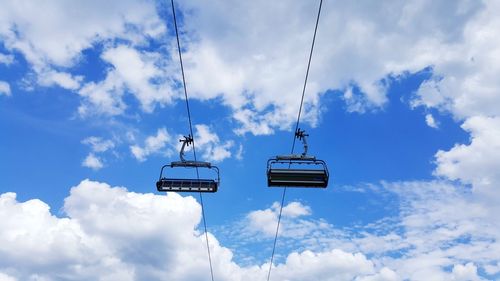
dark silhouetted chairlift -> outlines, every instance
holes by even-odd
[[[267,178],[269,187],[297,187],[320,188],[326,188],[328,184],[329,174],[325,161],[317,159],[313,156],[307,155],[308,145],[306,139],[307,135],[304,130],[298,129],[294,136],[303,142],[304,152],[299,155],[294,154],[277,156],[268,160],[267,167]]]
[[[190,134],[188,137],[184,136],[184,139],[179,140],[183,143],[180,152],[180,161],[171,162],[170,164],[165,165],[161,168],[160,177],[156,184],[158,191],[166,192],[170,191],[177,192],[208,192],[213,193],[217,191],[220,181],[219,169],[208,162],[194,161],[186,160],[184,157],[184,151],[185,147],[190,145],[193,141],[193,140]],[[199,168],[212,170],[216,172],[216,179],[192,179],[170,178],[164,177],[164,170],[166,167],[175,168]]]

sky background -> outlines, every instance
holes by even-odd
[[[325,0],[321,14],[300,127],[308,132],[309,153],[327,162],[331,178],[327,189],[288,189],[271,280],[387,280],[500,280],[500,171],[500,1],[331,1]],[[178,160],[179,138],[189,133],[170,3],[151,1],[0,1],[0,281],[25,280],[209,280],[210,276],[198,194],[159,194],[154,187],[162,165]],[[266,187],[266,159],[290,152],[318,4],[314,1],[211,1],[185,0],[176,4],[197,155],[221,168],[221,183],[218,193],[203,195],[215,280],[266,280],[282,189]]]

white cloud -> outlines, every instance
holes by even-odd
[[[470,144],[457,144],[448,151],[439,150],[436,154],[436,165],[435,174],[454,180],[458,180],[472,185],[473,193],[477,201],[481,203],[487,213],[486,217],[492,226],[487,226],[493,231],[500,233],[500,223],[496,215],[500,212],[500,197],[499,193],[500,181],[500,175],[497,168],[500,167],[500,117],[490,117],[478,116],[467,119],[461,127],[471,134]],[[496,240],[500,241],[498,234]]]
[[[235,134],[242,135],[249,132],[255,135],[268,135],[273,133],[274,131],[269,123],[267,118],[258,114],[258,112],[247,109],[243,109],[239,110],[235,110],[233,114],[233,118],[237,121],[241,123],[240,128],[236,129]]]
[[[385,186],[400,196],[401,204],[400,217],[401,223],[394,228],[406,245],[402,250],[402,258],[392,258],[385,264],[397,271],[400,276],[406,276],[413,280],[418,280],[432,276],[436,279],[452,280],[453,274],[445,269],[466,262],[473,262],[485,266],[490,264],[497,259],[500,248],[499,238],[500,226],[492,220],[494,215],[488,209],[488,205],[466,187],[443,182],[409,182],[405,183],[393,183]],[[399,248],[397,240],[393,245]],[[391,252],[390,247],[387,252]]]
[[[138,145],[134,145],[130,146],[131,153],[138,161],[142,162],[146,160],[149,155],[157,153],[162,153],[171,154],[172,152],[167,145],[173,146],[174,141],[165,128],[159,128],[155,136],[149,136],[146,138],[144,146],[142,147]]]
[[[9,65],[13,63],[14,61],[14,56],[12,55],[8,55],[0,53],[0,64],[4,64]]]
[[[104,165],[101,159],[93,153],[89,153],[82,163],[82,166],[90,168],[96,170],[98,170],[104,167]]]
[[[456,118],[463,119],[478,115],[496,116],[500,115],[499,107],[500,99],[498,94],[500,89],[500,83],[494,74],[500,72],[500,43],[498,33],[500,29],[500,20],[498,16],[500,4],[494,1],[485,1],[483,9],[464,26],[460,42],[439,47],[436,52],[440,56],[432,63],[434,77],[421,85],[414,102],[428,107],[434,107],[450,111]],[[459,5],[464,6],[465,1]]]
[[[392,270],[388,268],[385,267],[380,270],[380,272],[373,275],[367,276],[365,277],[357,278],[356,281],[396,281],[401,280],[397,274]]]
[[[10,276],[6,274],[0,272],[0,281],[17,281],[17,279],[12,277],[13,276]]]
[[[252,232],[260,232],[268,236],[273,236],[275,232],[278,216],[273,209],[266,209],[264,210],[258,210],[250,212],[246,217],[248,221],[248,228]]]
[[[15,194],[7,193],[0,197],[2,229],[9,229],[0,235],[2,259],[0,268],[16,268],[10,275],[26,281],[31,276],[37,275],[43,280],[55,280],[62,275],[80,280],[161,280],[167,277],[171,280],[182,280],[193,267],[204,268],[205,264],[199,264],[204,251],[195,252],[202,248],[203,242],[193,228],[200,220],[200,207],[192,197],[183,198],[175,194],[164,196],[130,193],[123,188],[112,188],[105,184],[85,180],[71,190],[71,194],[65,201],[64,209],[69,218],[57,218],[49,213],[49,207],[38,199],[20,203],[15,200]],[[168,261],[172,261],[184,264],[177,269],[170,267]],[[192,278],[199,278],[205,274],[195,273]],[[166,220],[164,214],[170,214]],[[185,251],[189,252],[188,256],[184,255]]]
[[[496,21],[498,9],[492,6],[482,10],[483,4],[479,2],[462,1],[441,3],[433,1],[407,1],[403,3],[393,1],[376,4],[365,2],[361,5],[343,1],[324,3],[305,101],[306,105],[305,120],[313,125],[317,123],[320,110],[320,96],[331,88],[345,91],[344,97],[351,111],[363,111],[367,108],[383,106],[387,100],[386,94],[390,81],[387,77],[404,76],[433,65],[437,76],[450,77],[467,68],[470,53],[486,48],[490,57],[498,50]],[[189,11],[185,16],[184,28],[194,35],[185,40],[187,48],[185,57],[191,96],[195,98],[205,99],[221,96],[224,102],[233,109],[233,117],[242,124],[236,133],[270,134],[275,129],[289,129],[297,113],[317,7],[309,2],[270,3],[263,1],[235,4],[224,1],[216,1],[209,4],[196,0],[182,2],[181,8]],[[495,77],[485,66],[490,65],[485,58],[478,68],[463,73],[462,77],[469,79]],[[488,39],[481,42],[473,36],[482,37],[474,31],[483,31]],[[352,86],[360,90],[360,95],[352,95]],[[498,91],[499,85],[488,83],[493,91]],[[452,64],[459,64],[459,69],[453,69]],[[220,32],[220,26],[224,26],[224,32]]]
[[[83,117],[94,115],[94,114],[117,115],[124,113],[126,106],[122,99],[123,94],[124,91],[122,83],[116,75],[109,72],[105,80],[98,83],[90,82],[84,85],[78,92],[81,97],[82,95],[83,101],[78,110],[79,115]]]
[[[119,46],[107,49],[101,56],[103,60],[111,64],[112,68],[108,69],[105,79],[99,82],[90,82],[84,85],[78,93],[84,98],[84,102],[80,107],[79,111],[82,116],[86,116],[91,112],[96,112],[111,115],[115,115],[122,114],[126,108],[122,98],[126,92],[131,92],[140,103],[142,108],[145,112],[151,112],[154,108],[155,103],[163,104],[172,102],[173,93],[169,83],[173,83],[167,78],[165,71],[166,66],[159,53],[139,51],[130,46],[119,45]]]
[[[213,162],[218,162],[222,161],[227,158],[231,157],[232,154],[230,150],[234,146],[234,142],[230,140],[223,143],[222,144],[217,134],[213,133],[210,129],[210,127],[204,124],[196,124],[195,127],[195,142],[196,148],[201,151],[202,158],[208,161]]]
[[[426,123],[429,127],[437,129],[439,126],[439,125],[435,119],[434,118],[432,114],[426,114],[425,119]]]
[[[171,82],[163,78],[166,76],[165,71],[161,69],[166,67],[162,62],[161,58],[162,54],[158,53],[154,53],[140,52],[133,48],[124,46],[118,46],[103,53],[102,58],[113,65],[114,70],[123,82],[126,87],[131,91],[141,104],[143,109],[148,112],[152,111],[154,102],[167,103],[171,101],[173,93],[169,86],[166,82]],[[158,81],[153,83],[153,80]]]
[[[472,263],[468,263],[464,265],[458,264],[454,266],[452,271],[453,275],[453,280],[462,281],[468,281],[481,280],[477,274],[477,267]]]
[[[311,212],[309,207],[296,202],[300,216],[294,217],[283,215],[281,223],[278,248],[281,253],[310,250],[316,253],[323,252],[327,249],[338,249],[351,253],[360,252],[376,265],[377,271],[355,280],[474,280],[481,270],[491,277],[498,273],[498,262],[500,247],[500,228],[495,207],[468,187],[444,181],[416,182],[385,183],[375,186],[369,187],[370,196],[383,205],[397,203],[389,208],[398,210],[394,216],[363,224],[354,224],[341,228],[310,216]],[[276,229],[279,204],[275,202],[271,208],[249,212],[244,219],[233,226],[235,233],[224,233],[235,239],[238,249],[256,246],[260,243],[272,243]]]
[[[470,144],[457,144],[448,151],[439,150],[436,154],[436,161],[437,165],[435,173],[438,175],[445,176],[454,180],[459,179],[467,183],[473,183],[477,187],[483,186],[487,185],[496,190],[497,190],[500,183],[500,175],[497,168],[500,167],[500,117],[488,117],[478,116],[467,119],[461,127],[466,131],[470,133],[471,137]]]
[[[202,124],[197,124],[195,127],[195,134],[194,139],[199,159],[212,162],[220,162],[232,155],[230,149],[234,146],[234,142],[230,140],[223,143],[219,139],[218,135],[210,130],[209,126]],[[172,137],[165,128],[160,128],[157,132],[156,136],[148,136],[143,147],[136,144],[130,146],[131,152],[136,159],[142,162],[146,160],[148,156],[157,153],[162,153],[170,157],[174,152],[179,152],[183,144],[177,140],[184,138],[181,134],[176,137]],[[191,145],[185,147],[185,153],[191,151],[192,147]],[[186,155],[186,159],[192,159],[192,156]]]
[[[98,170],[104,167],[102,157],[102,153],[114,148],[116,144],[110,140],[104,140],[99,137],[92,136],[82,140],[82,144],[90,146],[91,151],[83,161],[82,166],[90,168],[96,170]]]
[[[51,215],[49,206],[40,200],[18,202],[14,193],[0,194],[0,227],[6,231],[0,232],[0,273],[22,280],[36,277],[52,281],[59,276],[66,276],[79,280],[99,279],[106,280],[201,280],[208,274],[204,237],[197,228],[201,219],[201,207],[193,198],[171,193],[164,196],[131,192],[122,187],[111,187],[107,184],[85,180],[72,189],[64,204],[63,210],[67,217],[61,218]],[[383,190],[398,195],[400,202],[399,221],[388,227],[376,222],[351,231],[348,235],[335,237],[335,229],[331,224],[316,232],[309,232],[299,239],[318,239],[315,243],[325,243],[329,239],[343,240],[336,247],[328,246],[320,250],[291,251],[283,262],[273,265],[272,280],[355,280],[359,281],[388,280],[480,280],[479,271],[495,274],[500,248],[498,232],[485,217],[490,215],[478,199],[462,187],[436,181],[426,182],[383,183]],[[232,261],[233,252],[220,245],[216,237],[209,234],[215,273],[218,280],[237,280],[244,281],[265,278],[269,264],[241,266]],[[283,226],[303,223],[315,221],[306,218],[311,212],[309,207],[297,202],[285,206]],[[270,214],[267,223],[275,227],[277,203],[272,208],[252,213],[262,218],[264,213]],[[391,236],[383,233],[398,232],[384,244],[375,238]],[[279,238],[285,242],[299,234],[287,235],[285,230]],[[373,240],[369,248],[366,240]],[[183,264],[172,268],[171,264]],[[23,267],[15,266],[22,262]]]
[[[243,160],[243,155],[244,151],[242,143],[241,145],[240,143],[237,151],[235,157],[238,160]]]
[[[494,263],[484,266],[484,268],[487,274],[492,275],[494,275],[500,273],[500,262],[495,263],[497,264]]]
[[[295,201],[296,202],[292,202],[287,205],[283,207],[282,214],[285,217],[295,218],[297,217],[311,215],[311,210],[309,206],[306,206],[300,203]]]
[[[50,214],[50,206],[39,200],[17,201],[14,193],[0,194],[0,226],[4,231],[0,232],[0,277],[9,280],[58,280],[62,278],[76,280],[170,280],[177,281],[204,280],[209,273],[204,236],[197,228],[201,219],[201,207],[193,197],[183,197],[174,193],[159,195],[130,192],[122,187],[112,187],[104,183],[85,180],[72,188],[69,196],[65,200],[63,210],[66,217],[60,218]],[[306,251],[290,254],[284,263],[276,265],[273,271],[273,280],[304,281],[309,280],[352,280],[358,277],[386,274],[386,268],[378,273],[377,266],[362,253],[351,253],[336,249],[317,253]],[[247,281],[265,278],[268,265],[241,267],[232,261],[232,251],[221,246],[213,235],[209,234],[215,276],[218,280],[235,281]]]
[[[69,73],[63,72],[59,72],[52,70],[45,70],[39,72],[38,83],[43,86],[50,86],[57,85],[63,88],[71,90],[76,90],[80,88],[80,83],[83,79],[83,76],[74,76]]]
[[[499,83],[495,75],[499,55],[498,32],[500,24],[497,2],[464,1],[440,2],[427,0],[403,2],[391,1],[376,5],[364,1],[362,5],[346,2],[329,2],[324,5],[306,94],[303,120],[313,126],[318,123],[321,110],[320,99],[329,89],[341,90],[348,110],[361,112],[384,105],[391,77],[404,76],[432,66],[433,77],[421,85],[412,103],[451,111],[459,119],[481,114],[497,116]],[[45,13],[39,13],[38,5],[26,2],[6,3],[0,13],[0,32],[7,50],[20,52],[32,66],[40,85],[56,85],[78,92],[83,100],[78,112],[85,117],[99,112],[109,115],[124,114],[129,106],[123,98],[127,94],[135,96],[144,112],[152,112],[156,106],[170,103],[181,96],[178,90],[179,75],[177,59],[171,59],[169,54],[176,54],[175,44],[167,43],[168,54],[143,50],[149,39],[164,45],[165,26],[153,1],[128,0],[104,5],[96,0],[72,5],[52,0],[44,4]],[[205,100],[221,97],[223,103],[231,108],[233,118],[240,124],[235,133],[270,134],[277,130],[289,129],[297,113],[317,6],[297,0],[286,4],[257,1],[236,4],[221,0],[209,3],[197,0],[179,2],[179,8],[185,14],[182,22],[184,55],[190,97]],[[69,70],[81,60],[82,51],[101,43],[105,46],[100,60],[111,65],[102,81],[85,81],[86,77],[71,74]],[[10,62],[10,56],[2,55],[3,61]]]
[[[0,95],[4,95],[9,96],[11,95],[11,89],[9,83],[5,82],[7,81],[1,81],[0,79]]]
[[[374,264],[366,258],[363,254],[357,253],[355,254],[347,253],[341,250],[333,250],[329,252],[315,253],[307,251],[300,253],[293,253],[288,256],[285,264],[279,265],[273,270],[272,275],[277,280],[323,280],[327,281],[340,280],[353,280],[356,276],[374,273]]]
[[[95,152],[105,152],[115,147],[114,141],[110,140],[103,140],[103,139],[99,137],[91,136],[82,140],[82,143],[90,146],[92,151]]]
[[[36,73],[43,73],[54,66],[61,67],[70,67],[79,61],[82,51],[92,47],[94,43],[117,38],[124,39],[139,44],[149,37],[158,37],[164,30],[164,26],[157,14],[154,1],[138,1],[129,0],[118,3],[108,3],[104,5],[99,1],[87,1],[80,3],[65,3],[57,1],[44,2],[43,9],[46,12],[40,13],[40,4],[27,1],[4,2],[0,14],[0,34],[7,49],[19,51],[32,66]]]
[[[285,237],[292,237],[295,239],[300,239],[305,237],[312,232],[325,227],[325,223],[321,221],[305,220],[294,220],[300,217],[312,215],[310,207],[298,202],[291,202],[283,207],[281,224],[280,229],[280,236]],[[249,235],[253,235],[255,233],[262,234],[268,237],[274,237],[279,214],[280,203],[274,202],[271,207],[263,210],[258,210],[252,211],[246,215],[245,230]]]

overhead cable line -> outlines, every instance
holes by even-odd
[[[188,96],[183,65],[182,55],[178,29],[176,16],[174,2],[175,1],[171,0],[171,4],[175,30],[180,64],[182,76],[183,87],[185,98],[186,107],[188,116],[189,124],[190,135],[193,139],[192,143],[193,147],[194,160],[197,161],[197,159],[194,140],[194,136],[192,126],[192,122],[190,109]],[[208,239],[208,235],[204,204],[203,201],[203,196],[201,192],[199,192],[200,204],[201,204],[202,216],[205,234],[206,245],[208,257],[209,264],[210,268],[211,280],[214,281],[214,277],[212,264],[211,253],[209,244]],[[198,167],[195,167],[196,169],[197,178],[199,179],[199,174]]]
[[[302,108],[303,108],[303,104],[307,83],[311,63],[315,42],[319,20],[321,12],[322,4],[323,0],[320,0],[316,21],[314,31],[308,62],[307,68],[304,81],[301,99],[300,105],[297,118],[291,150],[292,156],[294,151],[295,145],[297,132],[299,132],[299,126]],[[282,214],[283,207],[285,199],[287,187],[285,186],[283,189],[278,219],[273,246],[269,267],[267,278],[267,281],[271,280],[270,279],[273,263],[277,241],[279,230]]]

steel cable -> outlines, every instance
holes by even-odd
[[[193,148],[194,160],[197,161],[196,151],[195,146],[191,115],[187,90],[185,79],[181,49],[178,30],[177,22],[174,4],[174,0],[171,0],[171,4],[174,23],[179,58],[182,76],[183,87],[189,124],[190,135],[192,136],[193,140]],[[206,222],[205,209],[203,200],[203,196],[201,192],[199,192],[200,201],[204,228],[206,244],[210,269],[211,276],[211,280],[214,281],[214,277],[212,263],[210,248],[208,240],[207,224]],[[199,172],[197,166],[196,169],[197,178],[199,181]]]
[[[300,121],[301,114],[307,83],[310,68],[316,37],[323,0],[320,0],[315,26],[310,52],[308,62],[307,68],[304,81],[300,105],[297,118],[294,134],[292,146],[291,151],[292,155],[294,150],[296,139],[295,133],[298,130]],[[285,199],[287,187],[284,187],[283,189],[280,207],[278,219],[273,246],[269,267],[267,278],[267,281],[271,280],[270,279],[272,268],[275,252],[279,230],[282,215],[282,211]]]

